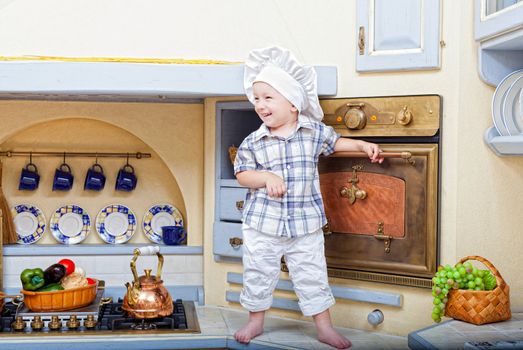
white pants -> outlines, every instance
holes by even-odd
[[[328,283],[327,270],[324,252],[324,239],[322,230],[296,238],[280,237],[265,234],[243,225],[243,231],[243,287],[240,297],[240,302],[243,307],[252,312],[263,311],[271,307],[273,298],[272,294],[279,279],[281,257],[284,256],[295,291],[299,299],[299,305],[302,312],[306,317],[318,314],[326,310],[336,303]]]

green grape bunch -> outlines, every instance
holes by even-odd
[[[435,275],[432,279],[432,292],[433,300],[432,319],[436,322],[441,322],[441,316],[445,314],[445,307],[448,300],[448,294],[451,289],[464,289],[480,291],[487,290],[493,290],[497,284],[496,279],[489,270],[481,270],[476,268],[469,261],[463,264],[459,263],[452,267],[451,265],[439,266]]]

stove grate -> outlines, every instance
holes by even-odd
[[[170,316],[144,320],[131,318],[126,316],[122,308],[123,302],[121,298],[117,302],[102,304],[99,309],[98,321],[94,331],[99,330],[109,331],[126,330],[184,330],[188,329],[187,315],[182,300],[178,299],[173,302],[173,312]],[[15,332],[12,327],[12,323],[14,322],[17,315],[17,306],[11,303],[5,303],[4,309],[0,315],[0,333]],[[26,333],[36,331],[31,329],[29,320],[25,319],[26,327],[23,331]],[[50,331],[47,325],[48,319],[43,317],[46,325],[41,331],[46,332]],[[70,331],[63,321],[63,326],[60,330],[64,332]],[[86,330],[83,325],[76,330]],[[69,317],[69,314],[64,313],[63,318]],[[73,309],[70,314],[75,314]]]
[[[127,317],[126,317],[122,307],[122,302],[120,298],[117,303],[109,303],[101,306],[98,321],[99,319],[97,329],[106,330],[146,329],[187,329],[187,321],[184,307],[181,299],[178,299],[173,302],[173,314],[169,316],[143,320]]]

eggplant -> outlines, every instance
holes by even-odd
[[[60,264],[54,264],[50,266],[44,271],[44,275],[45,285],[47,285],[53,283],[58,283],[66,274],[66,267]]]

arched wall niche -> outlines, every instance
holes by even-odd
[[[127,161],[122,158],[99,158],[98,162],[103,166],[107,179],[105,188],[99,192],[87,191],[83,189],[85,175],[89,167],[95,163],[95,158],[73,157],[65,159],[71,167],[75,178],[73,190],[65,192],[52,191],[52,182],[55,170],[64,160],[58,157],[33,157],[33,161],[38,167],[41,179],[39,188],[35,191],[18,191],[18,183],[21,169],[29,162],[29,157],[3,157],[3,189],[10,206],[23,203],[37,205],[46,216],[46,232],[37,244],[53,244],[57,243],[49,230],[49,219],[56,208],[68,204],[75,204],[81,206],[89,213],[91,220],[91,231],[82,244],[96,244],[104,242],[96,233],[95,224],[96,216],[103,207],[110,204],[122,204],[128,206],[134,213],[137,219],[137,231],[128,243],[149,243],[142,229],[143,216],[150,206],[161,203],[171,203],[181,211],[187,228],[190,223],[183,194],[175,175],[176,170],[169,166],[160,154],[145,141],[149,133],[136,134],[136,125],[124,123],[118,116],[109,121],[102,113],[78,114],[72,111],[53,114],[51,109],[41,111],[40,118],[34,115],[28,121],[20,120],[9,128],[5,127],[14,119],[0,115],[0,150],[79,152],[147,152],[153,155],[148,159],[130,159],[130,164],[134,167],[139,180],[137,188],[131,192],[121,192],[114,189],[117,172]],[[71,103],[64,103],[62,107],[67,107]],[[129,131],[128,125],[134,125],[130,129],[135,132]]]

